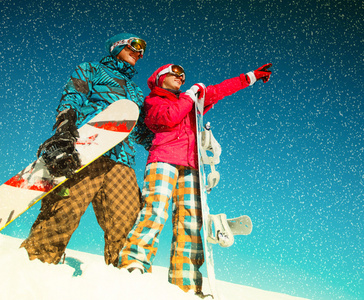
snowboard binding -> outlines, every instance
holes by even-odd
[[[75,138],[67,134],[62,134],[60,135],[55,135],[42,144],[39,149],[37,154],[38,158],[40,155],[44,161],[46,167],[51,175],[55,177],[60,177],[65,176],[68,178],[72,176],[75,172],[75,171],[81,167],[81,163],[79,154],[75,148]]]
[[[212,134],[210,123],[208,122],[205,126],[205,130],[201,132],[201,145],[202,147],[201,152],[202,162],[205,164],[210,165],[211,171],[207,178],[207,184],[206,189],[208,193],[217,185],[220,179],[220,175],[218,171],[217,172],[214,166],[220,162],[221,148],[220,144],[216,140]],[[208,155],[208,153],[211,154],[212,155]]]
[[[242,216],[235,218],[231,219],[227,219],[225,214],[220,214],[216,215],[208,215],[208,234],[207,241],[214,244],[218,244],[222,247],[230,247],[234,242],[234,235],[249,235],[252,231],[252,224],[251,219],[247,216]]]

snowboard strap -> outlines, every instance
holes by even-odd
[[[219,214],[217,215],[209,215],[208,218],[208,234],[207,241],[211,243],[216,244],[218,243],[221,247],[230,247],[234,242],[234,235],[231,230],[226,217],[226,214]]]
[[[201,151],[202,163],[210,165],[211,169],[211,173],[207,177],[207,183],[206,189],[209,194],[210,190],[217,185],[220,179],[220,174],[216,170],[214,166],[220,162],[221,148],[220,144],[217,142],[212,133],[209,121],[205,126],[205,130],[201,132]],[[211,154],[212,155],[208,155],[208,153]]]
[[[208,235],[207,240],[209,243],[218,244],[222,247],[230,247],[234,242],[234,235],[249,235],[252,231],[252,223],[250,218],[245,215],[231,219],[227,219],[226,214],[221,214],[215,215],[208,215]]]
[[[56,134],[44,142],[38,149],[37,156],[42,158],[46,167],[51,175],[55,177],[60,177],[65,176],[69,178],[74,174],[74,171],[82,167],[79,154],[75,148],[75,138],[69,133],[67,132],[63,134]]]

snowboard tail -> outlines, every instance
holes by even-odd
[[[104,110],[98,114],[87,123],[78,129],[80,136],[77,141],[75,147],[80,156],[82,166],[75,173],[80,171],[126,138],[135,126],[139,115],[139,107],[133,102],[126,99],[122,99],[111,104]],[[0,231],[44,197],[69,179],[65,177],[55,177],[51,176],[46,167],[42,156],[0,186]]]

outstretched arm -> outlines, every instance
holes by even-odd
[[[245,74],[241,74],[240,76],[232,78],[225,80],[219,84],[205,87],[203,84],[196,84],[192,87],[195,87],[196,91],[199,95],[199,98],[205,96],[205,112],[209,110],[212,106],[225,97],[233,94],[240,90],[245,88],[254,84],[259,80],[261,80],[265,83],[268,82],[271,74],[271,70],[267,70],[273,65],[270,63],[262,66],[254,71],[249,72]]]

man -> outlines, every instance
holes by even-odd
[[[74,149],[74,144],[78,135],[77,129],[109,105],[120,99],[128,99],[136,103],[140,110],[140,116],[136,126],[126,139],[78,173],[73,176],[63,185],[42,199],[41,211],[31,229],[30,236],[20,245],[27,250],[30,259],[39,259],[44,262],[57,264],[60,260],[73,233],[77,228],[82,216],[91,202],[98,222],[104,232],[105,246],[104,252],[105,262],[117,266],[119,261],[119,253],[123,246],[127,235],[132,227],[141,208],[140,197],[140,192],[132,166],[134,162],[135,151],[133,147],[135,143],[141,144],[148,150],[153,135],[144,124],[144,116],[143,107],[144,97],[140,88],[131,80],[136,72],[135,65],[139,59],[143,57],[146,46],[145,41],[132,34],[123,33],[110,38],[106,43],[107,50],[110,54],[99,62],[83,63],[78,66],[72,75],[65,88],[57,110],[58,114],[55,125],[56,133],[40,147],[38,153],[44,153],[58,147],[60,140]],[[71,161],[52,162],[48,167],[51,173],[67,175],[71,173],[81,165],[76,154]]]

